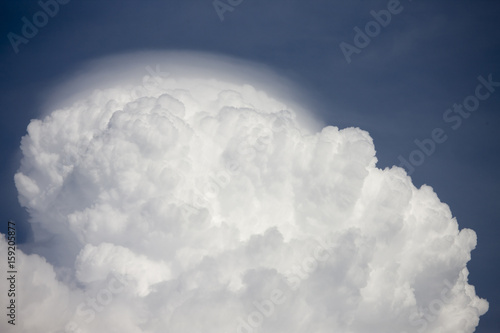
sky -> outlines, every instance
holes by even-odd
[[[172,268],[157,267],[148,254],[154,253],[153,248],[141,250],[124,241],[118,249],[107,247],[111,240],[102,236],[107,243],[99,246],[101,236],[68,231],[71,236],[61,235],[35,242],[35,233],[28,221],[38,219],[41,225],[50,226],[50,210],[27,200],[32,194],[18,190],[30,188],[16,174],[24,174],[36,179],[42,175],[30,175],[31,170],[49,170],[42,164],[35,166],[33,157],[26,156],[25,168],[21,172],[21,140],[31,119],[42,118],[54,110],[55,106],[76,90],[64,83],[86,74],[97,59],[133,53],[138,60],[135,68],[154,69],[162,61],[140,55],[150,52],[157,54],[167,51],[199,52],[220,55],[226,64],[232,59],[250,63],[290,82],[294,90],[293,97],[317,123],[311,133],[329,125],[342,129],[357,127],[369,133],[373,143],[360,132],[341,131],[335,138],[339,142],[352,135],[368,142],[376,152],[376,167],[381,170],[401,164],[410,175],[414,186],[428,185],[449,208],[460,229],[473,229],[478,237],[468,265],[468,284],[475,286],[476,295],[489,301],[489,309],[480,319],[476,333],[498,332],[500,328],[500,291],[496,282],[500,278],[497,212],[495,203],[499,200],[498,154],[499,98],[499,29],[500,4],[495,1],[384,1],[332,3],[325,1],[229,1],[222,4],[209,1],[71,1],[59,5],[35,33],[24,27],[44,8],[36,1],[2,1],[0,10],[3,39],[0,45],[2,129],[1,147],[5,157],[1,166],[2,188],[0,201],[4,234],[8,219],[16,221],[19,247],[26,253],[37,253],[46,257],[51,265],[62,267],[72,259],[59,254],[67,247],[68,257],[80,250],[75,279],[83,285],[71,286],[71,273],[60,295],[83,297],[76,291],[100,287],[92,283],[104,277],[87,263],[86,258],[109,252],[133,257],[149,267],[160,275],[136,283],[135,298],[151,293],[150,286],[176,271]],[[242,233],[259,234],[271,244],[278,242],[282,251],[289,251],[272,231],[239,227]],[[317,277],[303,282],[304,298],[317,296],[313,281],[321,282],[327,272],[317,270]],[[49,129],[63,125],[52,119],[45,130],[50,139],[44,149],[56,148],[57,139]],[[257,80],[252,72],[231,68],[231,75],[241,80]],[[250,101],[255,104],[255,94],[239,86],[242,105]],[[371,227],[359,224],[363,232],[352,236],[341,234],[339,242],[366,236]],[[168,68],[164,89],[170,89],[177,76],[174,68]],[[59,198],[46,198],[49,207],[64,207]],[[71,237],[76,237],[85,246],[71,250]],[[179,329],[188,313],[181,313],[174,329]],[[30,134],[25,146],[36,145],[35,134]],[[69,201],[79,199],[77,190],[68,192]],[[275,93],[276,88],[260,84],[260,89]],[[353,156],[375,155],[354,149]],[[294,239],[294,232],[288,235],[279,229],[285,240]],[[272,107],[279,102],[266,100],[265,107]],[[402,177],[399,173],[386,171],[387,176]],[[249,285],[262,273],[246,279]],[[281,315],[293,313],[291,304]],[[120,92],[132,101],[133,93]],[[230,308],[235,298],[220,307]],[[214,84],[215,89],[224,90],[224,84]],[[106,325],[100,318],[91,323]],[[430,331],[437,321],[428,321]],[[364,162],[375,170],[368,157]],[[50,269],[31,257],[43,269]],[[296,250],[304,246],[298,239]],[[419,193],[405,182],[412,193]],[[316,196],[303,200],[319,201]],[[79,217],[72,214],[76,226]],[[424,260],[407,256],[406,260]],[[202,60],[193,59],[197,67]],[[58,271],[57,279],[66,275]],[[359,249],[369,251],[366,244]],[[461,110],[454,105],[464,104]],[[117,62],[108,67],[119,67]],[[75,132],[83,135],[79,127]]]

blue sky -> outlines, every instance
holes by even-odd
[[[471,228],[477,232],[478,246],[472,253],[469,282],[476,287],[477,294],[490,302],[490,311],[481,318],[477,333],[491,333],[500,331],[500,267],[499,223],[497,204],[500,200],[498,167],[500,150],[498,131],[500,124],[500,87],[487,98],[455,130],[442,118],[446,111],[475,93],[479,76],[500,82],[500,3],[496,1],[400,1],[397,14],[392,14],[391,21],[372,37],[368,45],[352,56],[349,64],[339,45],[343,42],[355,45],[355,27],[365,28],[366,23],[374,19],[369,12],[387,9],[389,1],[276,1],[244,0],[220,18],[210,0],[68,1],[26,44],[19,44],[17,54],[7,36],[9,32],[22,35],[23,17],[31,18],[41,9],[37,1],[7,0],[0,4],[1,23],[0,64],[1,148],[4,156],[0,168],[2,184],[0,202],[3,220],[13,219],[23,226],[22,241],[29,240],[28,215],[18,203],[13,176],[19,165],[19,145],[29,120],[41,114],[49,88],[72,76],[87,61],[104,56],[134,51],[178,49],[219,53],[264,64],[279,74],[295,82],[311,98],[316,118],[325,124],[343,127],[356,126],[368,131],[374,139],[380,168],[399,164],[399,156],[409,159],[416,146],[415,141],[428,139],[435,128],[442,128],[447,137],[411,174],[416,186],[427,184],[432,186],[441,200],[449,205],[461,228]]]

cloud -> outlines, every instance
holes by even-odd
[[[477,242],[473,230],[459,228],[449,209],[427,185],[417,189],[401,167],[377,169],[374,144],[368,133],[360,129],[329,126],[317,131],[292,102],[286,103],[252,84],[238,83],[221,74],[221,78],[185,75],[180,72],[141,80],[114,82],[112,87],[99,88],[65,107],[57,108],[41,120],[32,120],[20,146],[25,157],[15,179],[21,204],[29,211],[32,223],[51,237],[43,245],[35,232],[36,249],[45,257],[18,251],[20,287],[17,328],[24,332],[70,332],[198,332],[331,332],[473,332],[488,305],[467,282],[467,263]],[[1,240],[1,250],[6,256],[7,242]],[[1,330],[12,329],[4,320],[0,324]]]

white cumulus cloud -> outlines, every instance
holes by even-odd
[[[17,329],[21,332],[245,332],[408,332],[450,333],[473,332],[488,305],[467,282],[467,265],[477,241],[474,231],[460,228],[450,211],[429,186],[415,187],[402,168],[377,169],[374,144],[369,134],[361,129],[328,126],[317,132],[301,121],[301,116],[292,103],[284,102],[257,86],[215,77],[198,78],[178,73],[154,77],[139,77],[148,85],[124,82],[101,88],[30,123],[21,144],[24,159],[15,179],[21,204],[29,211],[35,234],[34,254],[18,252],[19,290]],[[0,321],[0,330],[15,330],[4,320]],[[1,239],[0,250],[6,258],[7,244]]]

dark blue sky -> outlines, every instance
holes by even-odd
[[[0,202],[3,221],[11,219],[25,225],[29,215],[18,205],[13,176],[19,165],[19,145],[30,119],[37,117],[49,87],[72,75],[87,61],[98,57],[141,50],[163,50],[178,49],[214,52],[262,63],[301,86],[316,102],[314,113],[325,123],[341,127],[357,126],[368,131],[374,139],[380,168],[399,164],[399,155],[408,160],[417,147],[414,141],[428,139],[435,128],[442,128],[448,139],[436,145],[435,152],[429,156],[413,153],[413,159],[423,155],[426,160],[411,173],[416,186],[427,184],[433,187],[442,201],[449,205],[461,228],[472,228],[478,234],[478,245],[469,264],[470,280],[478,295],[489,300],[490,310],[481,320],[477,333],[500,332],[500,265],[500,229],[497,206],[500,201],[499,153],[498,130],[500,126],[500,87],[487,98],[454,130],[443,118],[446,110],[475,92],[479,75],[500,82],[500,2],[492,0],[444,1],[403,0],[387,25],[376,32],[367,46],[354,53],[348,64],[339,45],[343,42],[354,45],[355,27],[364,29],[367,22],[374,20],[369,11],[387,9],[389,1],[350,1],[244,0],[231,11],[224,12],[222,22],[210,0],[70,0],[34,36],[19,44],[17,54],[7,36],[11,32],[21,36],[24,16],[30,21],[41,8],[37,1],[3,0],[0,5],[1,40],[0,45],[0,65],[1,147],[3,155],[0,171],[2,183]],[[20,240],[27,241],[29,230],[25,228]]]

